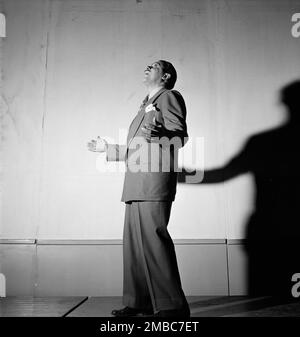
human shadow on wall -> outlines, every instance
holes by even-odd
[[[242,174],[251,173],[254,177],[256,190],[254,210],[247,223],[245,236],[246,240],[245,249],[248,256],[248,292],[249,296],[267,295],[286,296],[291,297],[292,275],[300,271],[300,204],[299,199],[300,191],[299,176],[300,172],[299,157],[300,122],[300,80],[289,84],[282,89],[280,93],[281,102],[285,105],[288,116],[286,122],[279,127],[251,136],[240,153],[235,156],[223,167],[205,171],[203,179],[200,184],[222,183]],[[195,171],[191,173],[184,171],[178,177],[179,184],[185,182],[188,176],[195,175]]]

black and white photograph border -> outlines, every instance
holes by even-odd
[[[239,320],[254,327],[262,319],[273,327],[300,316],[300,266],[299,186],[300,76],[300,2],[296,0],[0,0],[0,322],[15,329],[36,324],[55,326],[61,324],[61,331],[89,331],[90,335],[199,334],[205,329],[225,329]],[[69,323],[55,323],[60,318],[69,318]]]

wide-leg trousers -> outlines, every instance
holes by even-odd
[[[123,264],[124,268],[123,293],[123,305],[134,308],[153,309],[153,311],[177,309],[187,306],[187,302],[181,284],[173,241],[168,232],[167,227],[171,210],[172,202],[166,201],[138,201],[136,202],[126,203],[125,220],[123,238]]]

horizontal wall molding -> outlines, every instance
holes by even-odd
[[[101,240],[70,240],[64,239],[60,240],[54,239],[38,239],[37,241],[37,245],[122,245],[122,240],[113,239]]]
[[[227,244],[230,245],[243,245],[245,244],[247,240],[245,239],[227,239]]]
[[[120,239],[88,240],[66,239],[0,239],[0,244],[25,244],[48,245],[122,245],[123,241]],[[193,245],[214,244],[212,245],[219,244],[226,244],[227,239],[174,239],[173,241],[175,245]]]
[[[36,244],[37,242],[37,240],[35,239],[0,239],[0,244],[21,244],[25,245]]]
[[[226,243],[226,239],[175,239],[173,240],[175,245],[190,245],[207,244],[224,244]]]
[[[81,239],[83,240],[75,239],[8,239],[2,238],[0,240],[0,244],[19,244],[28,245],[32,244],[41,245],[123,245],[122,239],[101,239],[97,240],[89,239]],[[245,245],[247,241],[249,242],[256,241],[260,241],[260,240],[234,239],[173,239],[174,245],[191,245],[216,244],[239,245]],[[266,239],[260,239],[263,241],[269,241]]]

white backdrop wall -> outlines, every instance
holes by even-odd
[[[206,168],[221,166],[237,153],[249,136],[281,124],[285,117],[283,109],[278,103],[278,92],[282,86],[300,76],[300,40],[291,36],[291,15],[300,11],[299,1],[227,0],[202,1],[192,0],[63,0],[3,0],[3,9],[7,19],[7,38],[2,42],[3,76],[3,90],[1,98],[3,170],[2,217],[0,227],[0,238],[13,239],[31,238],[46,239],[118,239],[122,237],[124,206],[120,201],[124,173],[100,173],[96,166],[104,162],[104,157],[87,151],[86,142],[100,135],[124,141],[124,134],[146,93],[142,83],[143,70],[147,64],[161,58],[170,60],[178,70],[177,89],[185,96],[188,112],[188,126],[191,146],[195,137],[203,137]],[[221,238],[236,239],[243,238],[246,219],[251,211],[254,192],[251,176],[246,175],[223,184],[191,186],[180,184],[170,220],[170,232],[174,238]]]

